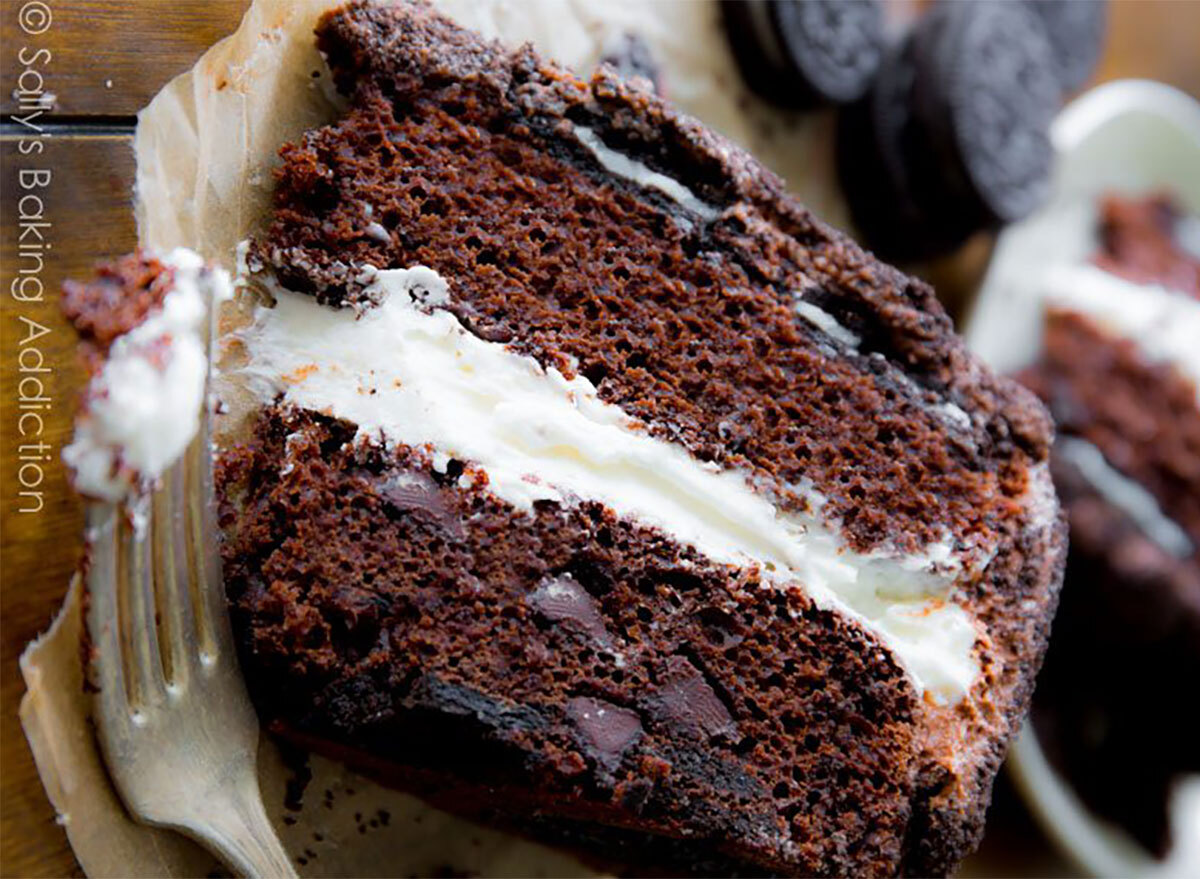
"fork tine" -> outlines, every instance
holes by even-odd
[[[151,705],[161,700],[166,691],[161,655],[159,651],[153,578],[154,570],[150,522],[139,528],[123,519],[119,527],[119,547],[121,558],[118,565],[118,613],[122,618],[123,638],[128,648],[128,687],[134,705]],[[148,508],[146,515],[153,519],[153,508]]]
[[[102,701],[109,706],[127,706],[128,698],[124,678],[116,595],[117,560],[116,525],[119,514],[115,507],[105,504],[90,504],[88,509],[89,559],[87,574],[89,631],[93,648],[93,666]],[[101,715],[129,716],[126,711],[101,711]]]
[[[212,661],[216,661],[223,652],[231,651],[232,647],[217,539],[216,520],[212,500],[215,496],[211,462],[210,420],[206,409],[198,435],[188,450],[186,465],[186,488],[192,540],[189,544],[196,550],[190,559],[197,596],[197,616],[204,650]]]
[[[201,663],[212,666],[232,644],[219,553],[214,504],[215,495],[212,470],[211,405],[209,398],[216,344],[218,303],[209,302],[206,344],[209,370],[206,382],[199,429],[178,466],[184,472],[183,485],[185,504],[185,531],[187,538],[189,578]]]
[[[189,577],[187,551],[185,475],[183,465],[177,463],[169,468],[162,481],[162,486],[154,498],[154,515],[151,540],[154,550],[154,577],[159,600],[158,604],[164,636],[163,656],[168,665],[167,672],[170,684],[180,686],[186,683],[191,671],[191,664],[197,657],[196,640],[197,636]]]

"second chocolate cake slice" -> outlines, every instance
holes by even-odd
[[[354,5],[323,18],[317,40],[350,107],[341,119],[284,148],[272,222],[245,253],[245,274],[269,299],[237,338],[230,375],[262,400],[253,440],[220,450],[225,572],[245,668],[261,714],[278,731],[388,777],[443,806],[658,870],[859,874],[946,873],[978,840],[994,774],[1027,705],[1062,576],[1063,528],[1046,467],[1050,423],[1032,395],[987,370],[965,350],[928,286],[882,264],[813,217],[746,153],[605,68],[587,83],[533,55],[485,41],[421,5]]]

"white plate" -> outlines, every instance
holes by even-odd
[[[1052,194],[1042,210],[1002,232],[964,333],[969,345],[997,370],[1008,373],[1032,363],[1040,348],[1043,309],[1041,277],[1054,264],[1083,262],[1095,249],[1096,201],[1106,192],[1135,194],[1169,189],[1189,212],[1200,213],[1200,103],[1179,91],[1159,83],[1129,80],[1105,84],[1079,97],[1059,114],[1050,133],[1057,155]],[[1200,779],[1180,787],[1172,800],[1175,848],[1165,863],[1153,859],[1125,833],[1091,814],[1046,759],[1028,723],[1010,752],[1008,766],[1017,786],[1046,833],[1082,868],[1095,876],[1200,876]]]

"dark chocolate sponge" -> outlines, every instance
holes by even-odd
[[[441,777],[425,794],[442,806],[482,818],[494,812],[513,820],[551,820],[578,828],[641,830],[662,835],[693,841],[670,868],[693,872],[709,853],[722,853],[722,864],[790,873],[891,873],[899,861],[910,808],[915,700],[901,684],[902,673],[877,643],[801,596],[740,582],[695,552],[617,518],[598,504],[543,505],[529,518],[480,490],[455,490],[455,477],[432,472],[426,457],[404,449],[393,455],[348,444],[353,427],[312,414],[265,412],[254,448],[222,462],[222,493],[228,498],[235,483],[250,486],[245,504],[225,507],[225,575],[255,699],[263,715],[302,737],[362,751],[397,766]],[[399,473],[423,490],[398,497],[388,489]],[[809,620],[804,631],[777,622],[795,612]],[[793,838],[802,842],[789,851],[775,841]]]

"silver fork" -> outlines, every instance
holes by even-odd
[[[266,815],[258,785],[256,769],[259,727],[238,667],[225,601],[217,546],[208,408],[205,404],[201,430],[182,459],[169,468],[150,500],[143,521],[135,523],[125,509],[113,504],[89,504],[88,625],[94,648],[94,665],[99,692],[95,704],[98,735],[109,773],[130,814],[146,823],[178,830],[200,842],[242,876],[293,877],[297,875]]]

